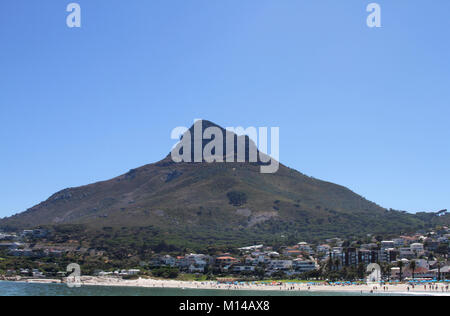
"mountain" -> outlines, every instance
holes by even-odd
[[[341,236],[363,236],[368,233],[379,234],[399,233],[424,228],[433,223],[437,216],[419,216],[385,209],[342,186],[312,178],[281,164],[277,173],[265,174],[260,172],[262,153],[258,152],[258,162],[249,162],[250,150],[254,144],[247,137],[234,135],[234,149],[238,148],[239,141],[245,141],[245,163],[223,163],[175,163],[169,155],[159,162],[143,166],[113,179],[80,187],[65,189],[53,195],[47,200],[20,214],[0,220],[0,228],[6,229],[29,228],[41,226],[57,227],[79,227],[81,237],[89,235],[93,240],[105,234],[119,243],[121,239],[130,243],[135,239],[152,243],[167,241],[175,245],[191,245],[204,246],[218,244],[241,244],[260,241],[268,242],[285,238],[310,239]],[[202,121],[202,131],[209,127],[222,128],[209,121]],[[193,138],[194,126],[189,131]],[[207,141],[203,141],[202,148],[206,146]]]

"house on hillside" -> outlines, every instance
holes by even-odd
[[[313,271],[317,269],[318,267],[319,266],[315,262],[311,260],[295,259],[293,262],[292,267],[295,271],[296,272],[301,274],[302,273]]]
[[[411,251],[417,255],[415,256],[419,256],[424,254],[424,245],[421,243],[414,243],[410,245],[410,247]]]
[[[316,252],[319,253],[329,253],[331,248],[328,244],[325,244],[317,246]]]
[[[274,271],[281,270],[287,270],[291,269],[293,264],[293,260],[271,260],[269,263],[269,269]]]
[[[237,273],[247,272],[251,272],[255,271],[255,266],[243,265],[237,265],[233,266],[233,272],[239,272]]]
[[[238,262],[240,261],[235,258],[230,256],[220,256],[215,259],[215,264],[218,266],[229,266]]]
[[[176,261],[173,257],[169,255],[165,255],[160,259],[162,264],[166,266],[173,267],[175,266]]]

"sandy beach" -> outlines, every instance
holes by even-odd
[[[428,284],[425,289],[423,285],[413,286],[406,284],[391,284],[387,285],[371,284],[345,285],[332,285],[322,284],[300,283],[267,284],[257,283],[245,283],[236,285],[226,284],[220,284],[215,281],[207,281],[203,282],[191,281],[163,280],[149,279],[125,280],[113,277],[89,277],[85,276],[81,278],[82,285],[105,286],[145,287],[148,288],[169,288],[192,289],[232,290],[271,291],[282,291],[343,292],[359,294],[367,294],[374,293],[378,294],[421,295],[446,296],[450,296],[447,284],[441,283],[434,284],[434,288],[429,288]]]

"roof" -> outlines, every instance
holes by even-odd
[[[236,260],[235,258],[228,256],[222,256],[224,257],[219,257],[215,259],[217,260]]]
[[[450,273],[450,266],[444,266],[446,267],[441,267],[440,270],[441,273]],[[438,272],[438,269],[432,269],[434,270],[430,270],[434,272]]]
[[[425,273],[429,273],[430,271],[429,269],[422,267],[417,267],[414,271],[415,274]],[[406,269],[409,270],[411,273],[412,271],[412,269],[410,268]]]

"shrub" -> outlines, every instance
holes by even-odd
[[[244,205],[247,201],[247,196],[244,192],[236,191],[232,191],[226,194],[229,200],[229,203],[234,206],[239,206]]]
[[[179,270],[176,268],[164,267],[163,267],[156,269],[152,270],[152,275],[156,276],[157,277],[161,277],[167,279],[173,279],[177,278],[179,274]]]

